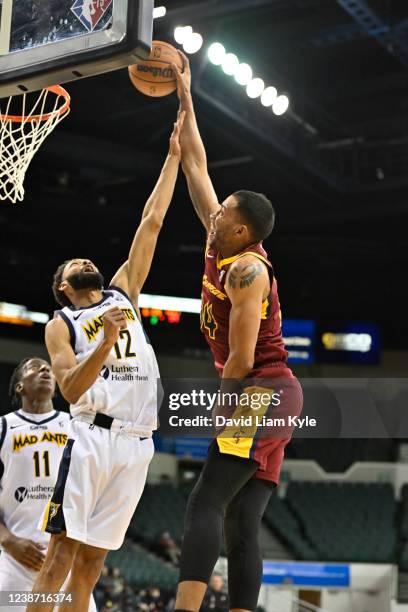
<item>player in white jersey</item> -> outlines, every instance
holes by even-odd
[[[15,369],[10,382],[10,399],[14,411],[0,418],[0,542],[2,549],[0,556],[0,591],[31,591],[36,578],[43,563],[50,536],[38,530],[37,525],[44,508],[44,504],[52,495],[64,446],[68,438],[70,418],[68,414],[54,410],[52,400],[55,390],[55,378],[48,363],[40,358],[32,357],[23,360]],[[4,611],[26,610],[25,606],[4,606]],[[93,603],[92,611],[96,609]]]
[[[117,549],[121,546],[128,526],[144,488],[149,464],[153,455],[152,431],[157,427],[158,368],[153,350],[142,327],[138,305],[138,297],[149,272],[160,228],[172,198],[180,161],[179,135],[185,117],[181,113],[171,137],[169,153],[158,182],[146,205],[127,260],[113,278],[107,290],[103,290],[103,278],[96,266],[87,259],[73,259],[61,265],[55,275],[53,288],[56,298],[64,307],[46,327],[46,341],[55,374],[62,393],[71,405],[72,419],[69,438],[61,462],[55,492],[44,513],[42,528],[53,534],[43,567],[33,588],[33,592],[55,592],[59,590],[71,568],[71,576],[65,591],[74,593],[74,610],[86,610],[92,590],[99,577],[108,550]],[[26,608],[38,612],[51,610],[51,604]],[[70,611],[69,604],[60,606],[62,612]]]

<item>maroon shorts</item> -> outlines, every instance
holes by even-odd
[[[278,484],[280,475],[281,467],[284,457],[284,449],[289,442],[292,436],[293,428],[289,426],[286,437],[275,437],[275,433],[271,430],[266,429],[265,435],[261,435],[259,439],[255,438],[253,446],[251,450],[251,457],[259,462],[259,469],[254,476],[254,478],[267,480]],[[296,378],[281,379],[282,387],[281,403],[277,408],[271,410],[270,416],[277,418],[280,417],[287,420],[289,416],[299,416],[303,406],[303,395],[301,386]]]
[[[291,438],[294,429],[293,418],[300,415],[303,404],[303,394],[300,384],[296,378],[292,376],[281,376],[272,381],[263,373],[263,377],[255,378],[248,382],[248,389],[252,393],[272,390],[277,394],[276,402],[272,401],[262,413],[261,421],[265,424],[257,428],[252,427],[245,430],[239,435],[235,434],[233,429],[227,428],[217,436],[218,445],[220,452],[246,458],[251,458],[259,463],[259,469],[252,478],[267,480],[278,484],[282,464],[284,456],[284,450]]]
[[[278,485],[279,483],[281,467],[284,457],[284,450],[290,439],[291,438],[282,439],[260,440],[251,454],[252,458],[259,462],[259,468],[252,478],[259,479],[270,481]]]

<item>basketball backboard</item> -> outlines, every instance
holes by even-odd
[[[151,48],[153,19],[153,0],[0,0],[0,97],[14,95],[120,68],[135,63],[138,57],[147,57]]]

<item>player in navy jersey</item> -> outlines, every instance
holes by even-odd
[[[180,161],[179,137],[184,117],[180,115],[170,140],[170,149],[158,182],[146,205],[127,260],[116,273],[107,290],[103,290],[103,278],[97,267],[88,259],[72,259],[60,266],[55,276],[53,288],[56,299],[63,307],[46,327],[46,342],[55,375],[62,393],[69,403],[72,417],[69,439],[61,462],[54,494],[45,509],[41,527],[52,534],[50,545],[42,570],[33,588],[34,592],[54,592],[59,590],[71,568],[71,576],[65,590],[74,594],[74,610],[86,611],[92,590],[99,577],[107,552],[121,546],[128,526],[144,488],[149,464],[153,455],[152,431],[157,427],[157,402],[159,372],[153,350],[141,324],[138,302],[139,295],[149,272],[162,223],[172,198]],[[52,609],[52,604],[27,606],[37,612]],[[65,612],[71,609],[68,602],[58,609]]]
[[[275,274],[261,242],[272,232],[275,216],[272,204],[264,195],[247,191],[237,191],[223,202],[219,202],[208,174],[206,155],[197,125],[191,95],[191,76],[187,58],[181,54],[184,66],[183,73],[173,64],[177,77],[181,111],[187,113],[181,142],[182,163],[193,205],[207,232],[207,243],[202,291],[201,328],[213,354],[215,366],[221,377],[221,390],[243,389],[238,406],[232,406],[234,417],[249,414],[252,420],[249,428],[233,425],[217,432],[216,438],[211,445],[203,471],[189,499],[186,515],[180,569],[180,579],[176,602],[176,612],[197,612],[200,608],[206,588],[220,551],[224,526],[228,564],[228,580],[230,608],[235,611],[255,611],[262,577],[262,556],[258,541],[259,525],[273,488],[277,485],[285,448],[294,427],[261,431],[252,413],[240,403],[244,396],[254,399],[256,395],[264,395],[261,417],[271,416],[274,396],[278,398],[278,406],[272,411],[284,417],[299,415],[302,405],[302,392],[299,384],[286,364],[287,356],[282,338],[280,309]],[[222,417],[227,408],[221,403],[214,413]]]

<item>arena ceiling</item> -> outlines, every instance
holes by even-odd
[[[279,278],[284,315],[302,318],[370,320],[381,324],[385,346],[406,349],[408,338],[403,288],[408,249],[406,225],[408,214],[408,21],[405,0],[205,0],[189,2],[174,0],[168,3],[166,18],[155,20],[155,38],[173,42],[174,26],[190,24],[205,37],[204,50],[191,57],[196,110],[208,154],[210,171],[220,198],[242,187],[262,191],[271,197],[277,209],[277,227],[267,244]],[[0,300],[24,304],[34,310],[53,311],[49,280],[60,261],[75,256],[91,257],[109,277],[125,258],[144,203],[158,175],[177,107],[176,96],[152,100],[134,91],[124,70],[67,85],[73,99],[71,115],[47,141],[34,161],[28,176],[26,201],[18,205],[0,205],[1,253],[5,274]],[[182,176],[160,240],[153,271],[145,289],[160,294],[199,296],[202,267],[203,232],[193,213]],[[253,66],[255,73],[291,97],[290,113],[278,118],[256,100],[248,100],[243,89],[206,61],[205,48],[215,39]]]

